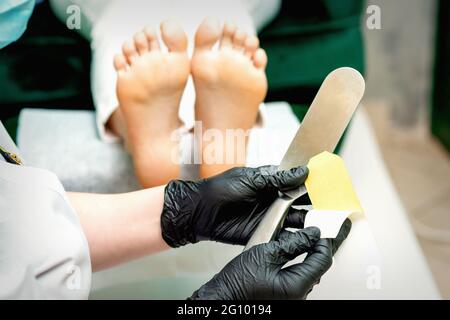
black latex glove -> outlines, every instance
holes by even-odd
[[[306,228],[295,233],[283,231],[278,240],[256,246],[244,252],[228,263],[220,273],[194,293],[190,299],[239,300],[270,299],[305,299],[307,295],[318,282],[323,274],[332,266],[332,256],[347,236],[351,228],[351,222],[347,219],[341,228],[340,232],[336,239],[320,239],[320,230],[314,227]],[[293,265],[283,269],[283,265],[306,252],[308,253],[303,263]]]
[[[298,187],[304,183],[308,173],[307,167],[300,167],[285,171],[277,172],[275,166],[266,166],[258,168],[234,168],[214,177],[196,182],[190,181],[171,181],[165,188],[164,208],[161,219],[162,235],[165,241],[172,247],[178,247],[190,243],[195,243],[202,240],[212,240],[232,244],[245,245],[268,208],[278,196],[278,191],[285,191]],[[301,227],[295,224],[296,218],[288,216],[284,226]]]

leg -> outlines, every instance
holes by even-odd
[[[123,53],[115,56],[114,63],[118,75],[117,84],[117,95],[119,103],[119,108],[113,115],[111,125],[124,139],[128,149],[132,156],[136,175],[143,187],[148,187],[163,184],[179,176],[179,165],[171,159],[177,148],[177,142],[170,138],[173,132],[180,127],[181,123],[178,117],[179,103],[190,72],[189,60],[186,52],[187,44],[187,38],[180,26],[173,22],[167,21],[161,24],[162,40],[168,49],[167,53],[161,51],[159,39],[155,30],[148,28],[135,34],[134,38],[123,45]]]
[[[227,135],[227,130],[246,132],[251,129],[256,120],[259,106],[264,100],[267,90],[267,83],[265,72],[267,57],[263,49],[259,49],[259,42],[256,36],[249,36],[244,32],[231,24],[226,24],[222,29],[216,20],[207,18],[200,26],[195,37],[195,49],[191,64],[192,72],[196,90],[196,101],[195,106],[196,120],[202,122],[203,132],[213,129],[219,132],[226,141],[208,140],[205,134],[197,137],[197,141],[202,142],[202,162],[200,173],[202,177],[207,177],[218,173],[235,166],[241,166],[245,164],[245,150],[248,136],[240,140],[243,146],[239,145],[239,141],[231,141]],[[223,156],[221,163],[210,163],[208,153],[223,148]],[[217,51],[211,48],[220,41],[220,47]]]

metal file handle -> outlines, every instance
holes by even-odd
[[[279,233],[290,207],[295,200],[306,193],[306,188],[303,186],[293,191],[282,194],[274,201],[267,211],[243,251],[245,251],[256,245],[269,242],[277,237]]]
[[[334,70],[328,75],[321,86],[280,164],[278,170],[288,170],[294,167],[307,164],[310,158],[324,151],[333,152],[363,96],[365,88],[364,78],[357,70],[345,67]],[[285,192],[274,202],[265,215],[246,246],[246,250],[255,245],[267,242],[274,239],[278,234],[291,204],[302,194],[306,192],[306,188],[302,186],[296,190]]]

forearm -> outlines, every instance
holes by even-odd
[[[79,217],[89,245],[93,270],[97,271],[153,253],[161,251],[169,248],[162,237],[160,221],[164,200],[164,187],[158,187],[130,193],[109,195],[74,193],[68,193],[68,197]]]

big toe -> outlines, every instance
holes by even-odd
[[[221,35],[221,31],[220,24],[218,20],[214,18],[209,17],[204,19],[197,30],[195,37],[195,45],[196,49],[211,49],[214,45],[219,39]]]
[[[187,50],[187,42],[188,42],[186,34],[182,28],[179,24],[171,20],[167,20],[161,23],[161,33],[163,41],[171,52],[182,52]]]

